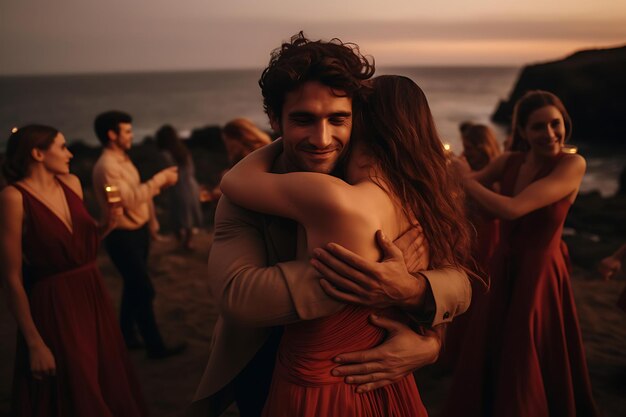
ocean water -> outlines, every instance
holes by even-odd
[[[267,118],[263,112],[260,91],[257,83],[261,70],[223,70],[187,72],[71,75],[26,77],[0,77],[0,150],[4,148],[12,127],[35,122],[52,125],[60,129],[70,142],[81,140],[94,146],[98,143],[94,135],[92,125],[95,116],[104,110],[119,109],[132,114],[135,136],[138,140],[153,133],[164,123],[172,124],[185,136],[194,128],[215,124],[221,125],[236,117],[247,117],[265,129],[269,129]],[[489,118],[499,100],[508,96],[515,82],[520,69],[515,67],[415,67],[380,68],[376,74],[400,74],[410,77],[420,85],[426,94],[442,140],[451,144],[452,150],[458,153],[462,151],[458,131],[458,123],[468,120],[490,124]],[[617,188],[617,177],[623,164],[623,156],[590,159],[588,173],[583,183],[583,191],[598,189],[604,194],[612,194]],[[501,126],[493,126],[503,141],[505,131]]]

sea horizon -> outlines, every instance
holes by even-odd
[[[271,130],[264,110],[258,82],[262,68],[204,69],[137,71],[66,74],[4,75],[0,76],[0,152],[4,151],[11,129],[31,123],[49,124],[62,131],[70,144],[79,141],[91,146],[99,146],[92,127],[93,120],[100,112],[112,109],[125,110],[133,116],[133,126],[137,143],[150,136],[163,124],[172,124],[183,138],[189,136],[193,129],[209,126],[222,126],[235,117],[246,117],[263,129]],[[442,141],[451,145],[453,151],[458,154],[463,152],[457,126],[464,121],[487,124],[495,130],[501,143],[506,138],[506,127],[492,122],[491,117],[500,100],[508,99],[523,66],[477,66],[424,65],[420,66],[380,66],[375,73],[406,75],[420,85],[425,92]],[[589,160],[588,179],[583,182],[583,190],[599,189],[605,196],[617,190],[617,178],[621,169],[620,156],[605,155]]]

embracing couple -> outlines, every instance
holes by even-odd
[[[223,196],[216,211],[214,240],[209,259],[210,288],[220,311],[205,372],[188,415],[218,415],[235,399],[242,416],[427,416],[411,372],[436,360],[441,346],[440,326],[467,309],[471,295],[468,275],[470,232],[465,216],[462,190],[446,166],[446,158],[423,91],[411,80],[398,76],[382,76],[371,79],[375,68],[352,43],[309,41],[300,33],[275,51],[259,82],[270,123],[282,138],[245,158],[222,179]]]

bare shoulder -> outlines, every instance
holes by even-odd
[[[75,193],[82,199],[83,197],[83,193],[82,186],[80,180],[76,175],[72,174],[67,174],[63,175],[59,175],[58,178],[65,184]]]
[[[567,154],[562,157],[558,162],[556,168],[554,172],[556,176],[566,175],[570,177],[574,176],[581,177],[583,176],[586,170],[586,161],[584,157],[578,154]]]
[[[567,154],[561,159],[560,164],[563,164],[571,167],[582,168],[586,168],[586,161],[584,157],[582,155],[578,154]]]
[[[359,187],[351,185],[339,178],[325,174],[306,172],[293,173],[297,184],[302,185],[302,193],[310,203],[311,207],[317,210],[329,211],[334,212],[340,211],[353,210],[361,205],[359,203],[363,194],[362,190]]]
[[[21,207],[22,201],[22,196],[19,190],[13,186],[9,185],[0,191],[0,200],[3,206],[6,204],[8,206],[15,206],[17,205]]]
[[[11,219],[6,219],[7,216],[12,216],[16,215],[20,216],[23,211],[23,199],[22,195],[18,189],[10,185],[4,188],[0,193],[0,211],[3,212],[2,218],[1,220],[6,220],[9,224]]]

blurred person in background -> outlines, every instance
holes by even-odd
[[[464,179],[466,192],[486,209],[501,219],[499,242],[490,264],[491,287],[485,301],[476,306],[467,329],[473,341],[463,346],[445,416],[493,417],[508,416],[531,417],[556,415],[573,416],[597,416],[594,402],[569,274],[569,266],[561,247],[561,235],[566,216],[577,195],[586,167],[585,159],[581,155],[562,152],[562,147],[571,134],[571,120],[561,100],[552,93],[537,90],[526,93],[515,105],[512,124],[513,150],[496,158],[481,171],[473,172],[467,161],[457,158],[453,163]],[[490,186],[497,182],[501,185],[497,193]]]
[[[474,227],[474,237],[472,247],[473,255],[481,271],[486,273],[489,268],[489,264],[498,242],[499,234],[499,219],[483,208],[468,195],[467,200],[469,218]],[[473,172],[479,171],[487,166],[492,161],[502,153],[494,132],[487,125],[464,122],[460,126],[461,137],[464,151],[462,155],[467,161]],[[472,302],[467,312],[449,325],[446,335],[446,341],[439,363],[445,370],[453,370],[463,347],[467,327],[472,313],[484,299],[487,289],[482,282],[475,280],[471,283],[473,287],[472,296]],[[499,190],[497,182],[490,187],[495,191]]]
[[[269,135],[260,129],[251,121],[245,118],[237,118],[228,122],[222,129],[222,138],[225,145],[229,161],[232,166],[242,159],[250,153],[259,148],[271,143],[271,139]]]
[[[105,247],[110,258],[123,279],[123,288],[120,315],[120,326],[128,349],[146,348],[148,358],[159,359],[180,353],[187,347],[183,342],[169,347],[164,342],[157,325],[153,309],[154,289],[147,267],[150,241],[149,223],[154,215],[152,200],[163,189],[175,184],[178,179],[178,167],[169,167],[159,172],[145,182],[141,182],[139,173],[128,155],[133,140],[132,119],[130,115],[119,111],[108,111],[97,116],[94,122],[94,128],[97,136],[104,148],[93,169],[93,188],[102,213],[106,215],[108,208],[105,187],[115,186],[119,191],[123,213],[115,228],[105,239]],[[135,324],[143,338],[143,343],[136,337]]]
[[[170,201],[169,208],[170,224],[184,249],[193,250],[192,241],[194,229],[202,226],[202,213],[200,203],[200,190],[195,175],[195,168],[190,152],[180,139],[175,129],[169,125],[163,125],[156,133],[156,142],[168,166],[176,166],[178,170],[178,180],[169,192]]]

